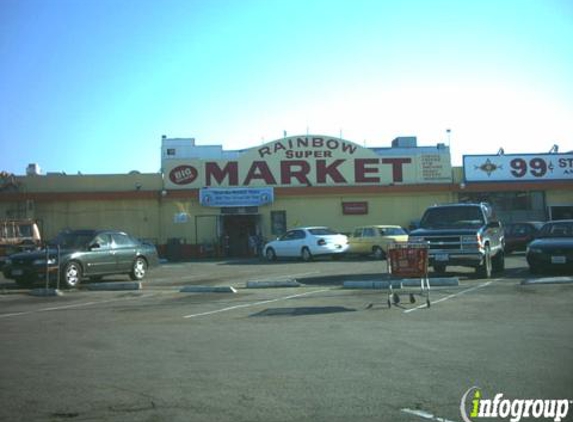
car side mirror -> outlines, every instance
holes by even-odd
[[[500,222],[498,221],[494,221],[487,224],[488,229],[489,228],[500,228],[501,226]]]
[[[94,243],[89,246],[89,250],[99,249],[101,246],[98,242]]]

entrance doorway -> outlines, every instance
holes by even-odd
[[[225,215],[221,216],[222,220],[223,235],[224,241],[223,243],[225,248],[224,254],[229,257],[252,257],[257,255],[252,244],[248,239],[252,236],[256,236],[257,239],[260,238],[260,215],[256,214],[242,215],[235,214],[231,215]]]

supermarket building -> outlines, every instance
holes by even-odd
[[[397,224],[407,227],[418,220],[426,207],[438,203],[485,201],[492,203],[503,222],[573,218],[573,153],[557,153],[465,156],[462,167],[452,168],[449,148],[443,144],[419,147],[415,137],[396,138],[390,147],[365,147],[345,139],[320,135],[302,135],[282,138],[257,147],[236,151],[226,151],[219,145],[196,145],[194,139],[178,139],[162,138],[161,155],[162,172],[153,174],[93,175],[38,174],[32,169],[26,176],[0,175],[0,218],[34,218],[40,221],[46,239],[65,228],[116,228],[154,242],[162,254],[172,259],[226,255],[235,257],[250,256],[249,237],[255,234],[267,240],[276,237],[295,226],[324,225],[349,233],[353,227],[370,224]]]

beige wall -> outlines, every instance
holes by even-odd
[[[314,225],[324,225],[332,227],[344,232],[350,232],[355,226],[373,224],[395,224],[407,227],[414,220],[419,220],[427,206],[437,203],[455,202],[452,193],[433,193],[431,194],[386,194],[373,196],[355,195],[333,196],[318,196],[295,198],[279,198],[269,207],[262,207],[264,229],[265,235],[270,236],[270,211],[283,210],[287,212],[287,227]],[[342,202],[364,201],[368,203],[368,215],[344,215],[342,211]]]
[[[20,192],[100,192],[135,191],[155,191],[159,192],[163,187],[163,179],[162,174],[126,174],[104,175],[59,175],[61,174],[22,177],[16,177],[17,181],[20,185]]]
[[[50,202],[35,203],[34,217],[40,220],[43,225],[44,237],[48,239],[56,235],[60,230],[68,228],[73,229],[89,228],[100,229],[118,229],[126,231],[136,237],[155,240],[159,238],[159,209],[157,201],[149,200],[88,201]]]
[[[566,205],[573,206],[573,190],[557,190],[553,191],[548,191],[546,194],[546,200],[547,206]]]

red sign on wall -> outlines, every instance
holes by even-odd
[[[169,177],[170,181],[177,185],[184,185],[192,183],[196,179],[198,175],[198,171],[194,167],[187,165],[181,165],[176,167],[169,172]]]
[[[368,214],[368,202],[364,201],[362,202],[342,202],[342,210],[344,215],[363,215]]]

